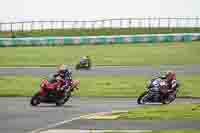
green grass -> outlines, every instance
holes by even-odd
[[[199,133],[200,131],[198,129],[194,130],[196,129],[192,129],[188,130],[190,129],[187,129],[183,130],[171,130],[157,131],[153,131],[149,133]]]
[[[143,34],[157,34],[176,33],[189,33],[200,32],[200,28],[196,27],[197,28],[109,28],[91,29],[69,29],[61,30],[63,29],[51,30],[45,30],[41,31],[39,30],[35,30],[31,32],[16,32],[12,34],[11,32],[0,32],[0,38],[3,37],[13,37],[11,36],[20,37],[32,37],[51,36],[82,36],[101,35],[124,35]]]
[[[120,117],[117,119],[140,120],[200,120],[200,103],[196,103],[194,104],[173,104],[162,106],[164,105],[152,106],[147,106],[135,109],[128,111],[128,113],[121,113]]]
[[[150,133],[199,133],[200,131],[197,129],[186,129],[182,130],[163,130],[157,131],[147,132]],[[125,133],[127,132],[122,132],[116,131],[118,132],[104,132],[107,133]],[[129,131],[129,133],[130,133],[130,132]]]
[[[94,96],[115,97],[137,97],[145,90],[144,88],[146,84],[146,83],[150,77],[132,76],[75,76],[74,79],[76,79],[80,80],[80,90],[75,93],[76,96]],[[37,77],[25,76],[6,76],[4,77],[0,77],[0,96],[29,96],[33,95],[37,90],[38,92],[40,82],[42,78]],[[199,85],[200,75],[195,75],[197,76],[178,76],[178,79],[182,82],[182,86],[178,95],[178,96],[191,97],[189,96],[198,97],[200,96],[200,92]]]
[[[135,44],[111,45],[86,45],[76,46],[54,47],[21,47],[13,48],[15,47],[7,48],[0,48],[0,66],[55,66],[63,63],[73,65],[78,62],[80,57],[86,55],[90,55],[94,65],[150,65],[155,64],[153,65],[168,64],[200,64],[200,42],[186,42],[184,43],[179,42],[173,43],[151,44],[153,43],[136,45]]]

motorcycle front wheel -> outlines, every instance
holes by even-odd
[[[138,98],[137,101],[138,104],[145,104],[144,99],[148,94],[148,91],[143,92]]]
[[[71,92],[68,92],[65,97],[61,99],[56,102],[56,106],[61,106],[65,104],[69,99],[71,96]]]
[[[76,70],[80,69],[80,64],[76,64],[75,68]]]
[[[37,93],[31,98],[30,105],[35,106],[39,105],[40,103],[39,92]]]

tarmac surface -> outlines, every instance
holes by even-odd
[[[200,129],[200,121],[166,121],[162,122],[154,121],[127,121],[97,120],[81,119],[80,116],[86,115],[91,113],[106,112],[110,112],[114,110],[126,110],[132,108],[141,107],[136,104],[136,99],[132,98],[106,98],[96,97],[98,98],[90,97],[91,98],[83,97],[74,97],[67,103],[62,107],[57,107],[54,105],[42,104],[38,107],[32,107],[29,105],[30,97],[0,97],[0,132],[5,133],[29,133],[32,131],[40,131],[36,129],[54,128],[59,129],[80,129],[84,130],[93,129],[107,130],[116,129],[129,129],[133,130],[144,129],[152,130],[159,129],[168,129],[193,128]],[[185,75],[189,74],[192,75],[196,74],[200,74],[200,65],[196,64],[192,65],[173,65],[151,66],[136,66],[132,67],[128,66],[104,66],[94,67],[91,71],[83,70],[77,71],[73,70],[75,75],[153,75],[158,72],[168,70],[175,70],[178,74]],[[55,72],[55,68],[28,68],[24,67],[22,68],[0,68],[0,76],[21,75],[45,76],[51,73]],[[177,99],[174,103],[183,103],[200,102],[200,99]]]
[[[116,122],[107,120],[103,121],[84,119],[79,119],[80,116],[87,115],[91,113],[106,112],[110,112],[114,110],[126,110],[132,108],[139,107],[141,106],[136,104],[136,99],[132,98],[101,98],[89,97],[91,98],[84,97],[80,98],[78,97],[74,97],[67,103],[62,107],[56,107],[55,105],[47,104],[42,104],[37,107],[32,107],[29,105],[30,97],[0,97],[0,132],[5,133],[28,133],[32,131],[38,131],[35,129],[45,128],[47,127],[59,129],[80,129],[84,130],[89,129],[123,129],[158,129],[191,128],[195,128],[200,129],[200,121],[183,121],[179,122],[175,121],[171,122],[165,122],[157,124],[159,122],[155,122],[127,121],[120,121]],[[181,103],[200,102],[200,99],[178,99],[174,102]],[[73,119],[77,117],[78,119]]]
[[[195,64],[191,65],[171,65],[151,66],[102,66],[94,67],[90,70],[82,70],[76,71],[72,68],[74,67],[68,67],[71,68],[74,75],[152,75],[156,74],[161,71],[172,70],[176,71],[178,75],[179,74],[185,75],[188,74],[200,74],[200,64]],[[9,67],[11,68],[4,67],[0,67],[0,76],[20,75],[42,76],[45,76],[56,71],[56,68],[54,67]]]

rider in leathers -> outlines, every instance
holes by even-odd
[[[48,83],[60,82],[67,83],[63,86],[61,86],[57,88],[54,88],[54,90],[50,90],[55,92],[58,91],[62,91],[66,88],[70,88],[68,87],[72,86],[72,81],[73,83],[72,78],[72,74],[70,70],[68,69],[66,65],[60,65],[58,68],[57,72],[53,74],[51,74],[48,81],[50,82]]]
[[[178,87],[180,86],[176,79],[176,75],[175,71],[167,71],[165,75],[159,78],[161,78],[161,79],[166,81],[168,86],[167,94],[164,96],[163,97],[169,96],[170,94],[175,93]]]

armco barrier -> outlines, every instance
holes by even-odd
[[[1,47],[18,46],[53,46],[58,45],[56,46],[62,45],[66,45],[75,44],[73,45],[80,44],[111,44],[116,43],[120,44],[131,43],[145,43],[164,42],[168,42],[187,41],[191,41],[200,40],[200,33],[186,33],[182,34],[162,34],[142,35],[127,35],[107,36],[94,36],[74,37],[41,37],[21,38],[0,38],[0,45]]]

